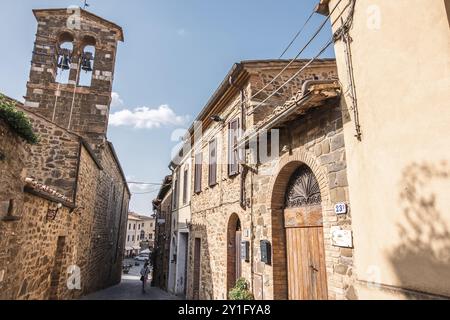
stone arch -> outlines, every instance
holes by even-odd
[[[312,171],[316,178],[320,188],[322,203],[322,212],[329,206],[330,200],[329,184],[325,171],[315,156],[302,148],[294,150],[292,154],[287,153],[281,157],[275,170],[270,184],[269,191],[271,213],[272,231],[272,243],[273,257],[272,261],[273,279],[273,296],[275,300],[284,300],[288,299],[288,285],[286,245],[286,239],[284,215],[285,199],[286,192],[290,179],[297,169],[303,165],[305,165]]]
[[[80,49],[81,57],[80,64],[79,85],[81,86],[90,87],[92,82],[93,72],[95,66],[97,41],[95,36],[85,34],[87,35],[82,36],[80,42]]]
[[[284,193],[287,187],[290,178],[297,168],[303,164],[309,167],[314,174],[319,184],[322,198],[322,206],[328,206],[330,199],[329,185],[326,173],[315,156],[303,149],[297,149],[291,154],[288,153],[282,156],[278,164],[270,184],[269,194],[271,198],[270,207],[273,210],[279,210],[284,209],[284,199],[285,201]]]
[[[227,249],[227,293],[235,286],[236,282],[240,276],[239,267],[240,266],[239,261],[237,257],[240,252],[239,249],[240,244],[237,240],[242,229],[241,219],[240,219],[238,214],[234,213],[228,218],[227,231],[227,243],[226,241]]]
[[[70,73],[70,68],[76,48],[76,42],[74,34],[70,31],[64,30],[59,33],[57,37],[56,48],[57,55],[56,56],[56,69],[55,67],[56,75],[56,82],[63,84],[69,83]]]

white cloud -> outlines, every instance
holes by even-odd
[[[143,107],[132,110],[127,109],[113,113],[110,117],[110,124],[115,127],[124,126],[130,126],[139,129],[148,129],[159,128],[163,126],[176,125],[185,125],[190,118],[187,116],[179,116],[167,105],[162,105],[156,109],[151,109],[147,107]]]
[[[177,34],[180,36],[185,36],[187,32],[184,28],[181,28],[177,30]]]
[[[119,108],[124,106],[124,102],[121,98],[119,94],[116,92],[112,92],[112,95],[111,108]]]

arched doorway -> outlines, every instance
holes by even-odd
[[[230,218],[228,223],[227,240],[227,293],[236,285],[237,280],[241,277],[242,269],[240,251],[240,246],[242,238],[241,222],[237,214],[233,214]]]
[[[323,221],[320,186],[312,170],[306,164],[301,164],[292,174],[287,184],[285,195],[284,211],[283,209],[286,247],[287,281],[288,291],[288,298],[291,300],[324,300],[328,297],[324,242],[323,229]]]

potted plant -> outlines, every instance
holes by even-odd
[[[253,294],[249,291],[248,286],[248,284],[245,278],[240,278],[237,282],[235,287],[230,291],[229,295],[229,299],[232,300],[254,300],[254,298]]]

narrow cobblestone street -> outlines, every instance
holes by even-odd
[[[127,260],[123,263],[127,264],[131,263],[134,265],[128,274],[124,274],[122,277],[122,282],[118,285],[89,295],[82,298],[81,300],[178,300],[179,298],[157,288],[150,286],[151,278],[149,279],[145,294],[142,293],[142,284],[140,280],[140,270],[142,267],[142,263],[138,266],[135,265],[133,260]]]

